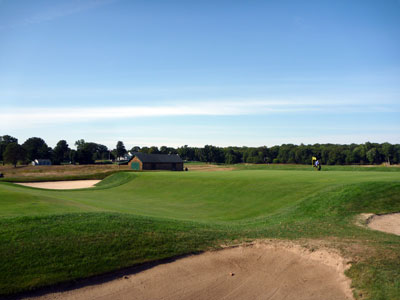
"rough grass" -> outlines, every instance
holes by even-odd
[[[367,229],[354,225],[355,218],[360,212],[382,213],[400,211],[400,172],[310,172],[306,170],[242,170],[237,172],[177,172],[119,173],[108,177],[95,188],[86,190],[66,191],[44,190],[19,186],[9,183],[0,183],[0,294],[7,294],[30,290],[43,286],[90,276],[148,261],[214,248],[221,244],[261,238],[308,240],[318,240],[337,248],[345,255],[353,259],[353,265],[347,274],[352,278],[357,297],[361,299],[400,299],[400,237]]]
[[[128,166],[108,165],[64,165],[42,166],[19,166],[15,168],[9,165],[4,166],[0,166],[0,172],[4,174],[5,178],[0,178],[0,181],[24,182],[43,181],[68,180],[91,179],[102,179],[116,172],[123,170],[129,170]]]

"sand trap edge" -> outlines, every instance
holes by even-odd
[[[342,291],[348,299],[354,300],[353,291],[351,287],[351,279],[345,275],[345,271],[351,267],[351,259],[342,257],[338,250],[325,246],[321,241],[303,240],[298,243],[284,240],[270,240],[256,240],[252,242],[233,245],[222,245],[222,249],[211,250],[196,254],[191,254],[165,260],[145,263],[143,268],[141,265],[130,267],[124,270],[114,271],[118,276],[110,275],[114,278],[108,281],[105,277],[111,276],[106,274],[80,280],[70,284],[66,283],[68,286],[65,290],[62,286],[66,284],[61,284],[61,288],[57,288],[57,286],[51,286],[40,289],[31,293],[24,293],[24,297],[18,299],[33,299],[37,300],[44,299],[66,299],[62,297],[58,297],[65,293],[73,292],[80,289],[91,289],[97,285],[108,284],[129,278],[133,274],[141,272],[167,264],[177,262],[182,259],[198,256],[209,253],[218,252],[235,248],[246,247],[261,247],[265,249],[278,250],[285,250],[293,253],[301,257],[302,259],[319,263],[331,268],[335,272]],[[79,284],[81,280],[83,284]],[[146,267],[147,263],[150,266]],[[134,270],[137,268],[141,270]]]
[[[356,221],[356,225],[357,225],[368,228],[369,229],[383,232],[396,235],[400,235],[400,212],[392,212],[394,213],[378,214],[368,213],[364,213],[359,215]],[[381,224],[376,224],[374,223],[378,220],[383,220],[386,224],[384,225],[391,225],[392,228],[388,228],[385,226],[381,226]],[[396,224],[395,222],[391,223],[391,221],[387,219],[393,218],[394,216],[397,220]],[[397,226],[396,229],[392,227]]]
[[[16,182],[14,184],[25,186],[33,188],[47,189],[60,190],[67,190],[78,189],[91,188],[95,186],[95,184],[99,183],[101,180],[71,180],[67,181],[56,181],[34,182],[24,182],[20,183]]]

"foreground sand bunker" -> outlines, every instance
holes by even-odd
[[[92,187],[99,182],[101,181],[99,180],[77,180],[73,181],[63,181],[43,182],[21,183],[17,183],[17,184],[31,187],[47,189],[74,189],[87,188]]]
[[[372,229],[394,234],[399,235],[400,235],[400,213],[391,213],[393,214],[376,215],[370,214],[366,214],[365,213],[367,226]]]
[[[163,264],[135,274],[127,274],[116,280],[64,292],[49,294],[39,297],[30,299],[134,299],[268,299],[318,299],[331,300],[338,299],[353,299],[349,281],[343,274],[346,264],[340,256],[327,251],[319,251],[310,252],[301,247],[286,243],[277,243],[271,244],[257,243],[250,246],[243,246],[186,257],[170,263]]]

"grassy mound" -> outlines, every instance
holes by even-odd
[[[51,216],[4,218],[0,220],[0,291],[5,294],[18,292],[65,281],[96,275],[136,264],[204,250],[214,244],[216,240],[222,239],[225,231],[214,227],[186,222],[180,222],[122,214],[104,213],[74,213]]]
[[[200,251],[223,244],[258,238],[311,239],[321,240],[341,250],[343,254],[354,257],[353,266],[349,272],[357,292],[374,299],[395,299],[400,297],[400,237],[370,230],[353,225],[355,216],[362,212],[382,213],[400,211],[400,172],[311,172],[299,170],[243,170],[236,172],[179,172],[117,173],[105,179],[93,189],[64,191],[35,189],[0,182],[0,294],[16,293],[55,283],[78,279],[153,260]]]

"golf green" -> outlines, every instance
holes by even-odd
[[[377,299],[382,296],[400,296],[400,237],[373,231],[354,225],[355,217],[361,213],[382,213],[400,211],[400,172],[377,172],[339,171],[313,172],[302,170],[244,170],[234,171],[204,172],[145,172],[141,173],[121,172],[106,178],[94,188],[77,190],[48,190],[25,187],[10,183],[0,182],[0,294],[11,294],[57,283],[95,275],[140,263],[219,247],[223,243],[229,243],[260,238],[299,239],[318,239],[333,242],[345,254],[360,257],[349,272],[356,290],[366,291]],[[357,250],[347,246],[350,242],[360,246]]]

